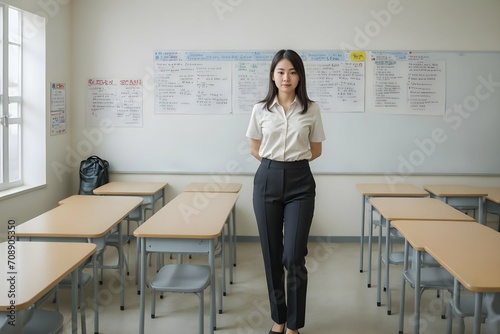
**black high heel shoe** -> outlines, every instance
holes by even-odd
[[[285,334],[286,332],[286,326],[284,326],[282,332],[278,332],[272,331],[272,328],[269,332],[269,334]]]

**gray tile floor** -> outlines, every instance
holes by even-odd
[[[382,295],[382,306],[376,307],[376,264],[373,268],[372,287],[367,289],[367,272],[359,273],[359,244],[343,243],[316,243],[310,243],[307,261],[309,272],[308,299],[306,321],[306,326],[301,330],[301,334],[358,333],[398,333],[399,301],[401,289],[401,278],[402,268],[398,266],[391,266],[391,280],[393,303],[392,315],[387,315],[385,295]],[[227,294],[224,298],[223,313],[217,315],[217,334],[267,334],[272,324],[269,314],[261,254],[259,244],[251,242],[239,242],[237,266],[234,270],[234,284],[228,285]],[[135,259],[135,243],[133,242],[127,252],[131,262],[130,276],[126,276],[125,310],[121,311],[119,307],[119,277],[116,270],[106,270],[103,284],[99,289],[100,306],[100,326],[99,333],[138,333],[139,301],[134,273]],[[197,313],[198,302],[196,295],[169,294],[161,301],[157,296],[156,319],[150,319],[150,295],[149,290],[146,299],[146,316],[145,333],[198,333]],[[421,333],[445,333],[446,320],[441,319],[440,312],[441,300],[437,298],[435,291],[425,291],[422,298],[421,319]],[[413,307],[413,289],[407,287],[407,299],[405,310],[405,333],[413,333],[412,323]],[[66,318],[64,333],[70,333],[69,291],[61,291],[60,310]],[[88,334],[93,332],[93,313],[89,306],[86,313]],[[208,289],[205,300],[205,333],[209,333],[208,302]],[[86,305],[92,305],[92,286],[86,288]],[[117,254],[111,248],[106,255],[106,261],[113,261]],[[206,257],[195,255],[190,261],[194,263],[204,263]],[[466,333],[472,333],[471,321],[466,319]],[[52,308],[51,302],[47,302],[43,307]],[[448,300],[449,294],[445,292],[444,299]],[[149,276],[155,273],[151,266]]]

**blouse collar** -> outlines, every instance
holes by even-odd
[[[270,104],[270,108],[272,108],[276,105],[280,105],[279,104],[277,96],[275,96],[273,101],[271,105]],[[301,104],[297,98],[297,96],[295,96],[294,100],[290,106],[292,106],[296,104],[297,104],[300,108]]]

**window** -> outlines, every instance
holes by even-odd
[[[0,2],[0,43],[1,47],[0,56],[1,63],[0,76],[0,191],[23,186],[38,186],[45,183],[45,45],[45,27],[43,18]]]

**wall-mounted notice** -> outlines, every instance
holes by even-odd
[[[65,96],[66,98],[65,83],[51,83],[50,88],[50,120],[51,118],[50,127],[50,135],[57,135],[66,133],[66,101]]]
[[[194,114],[204,113],[209,114],[229,114],[231,110],[230,102],[231,94],[230,80],[231,76],[231,65],[216,53],[156,51],[154,58],[154,68],[156,77],[155,96],[155,112],[160,114],[171,113]]]
[[[270,64],[275,52],[271,51],[234,52],[230,51],[155,51],[154,64],[156,80],[155,95],[155,112],[162,114],[174,113],[191,114],[217,114],[250,113],[254,104],[263,99],[266,95],[268,88]],[[318,51],[305,51],[300,53],[306,68],[308,92],[311,98],[319,103],[323,112],[364,112],[364,52]]]
[[[316,101],[320,106],[322,112],[364,112],[364,91],[365,81],[364,52],[353,52],[352,56],[349,52],[321,51],[315,51],[313,52],[304,52],[300,55],[304,61],[306,72],[308,94],[312,100]]]
[[[109,121],[112,126],[121,127],[142,127],[143,121],[143,100],[142,79],[89,79],[87,84],[88,88],[87,95],[87,126],[100,126],[103,120]]]
[[[443,115],[445,111],[446,79],[445,70],[445,60],[434,60],[426,54],[422,54],[405,51],[371,51],[369,55],[370,60],[367,64],[367,70],[371,75],[367,75],[367,91],[366,95],[367,109],[377,113],[409,114],[422,115]]]
[[[232,62],[232,111],[235,113],[250,113],[254,105],[265,97],[268,91],[269,75],[270,65],[275,52],[255,52],[249,53],[245,57],[244,53],[240,53],[240,60]]]

